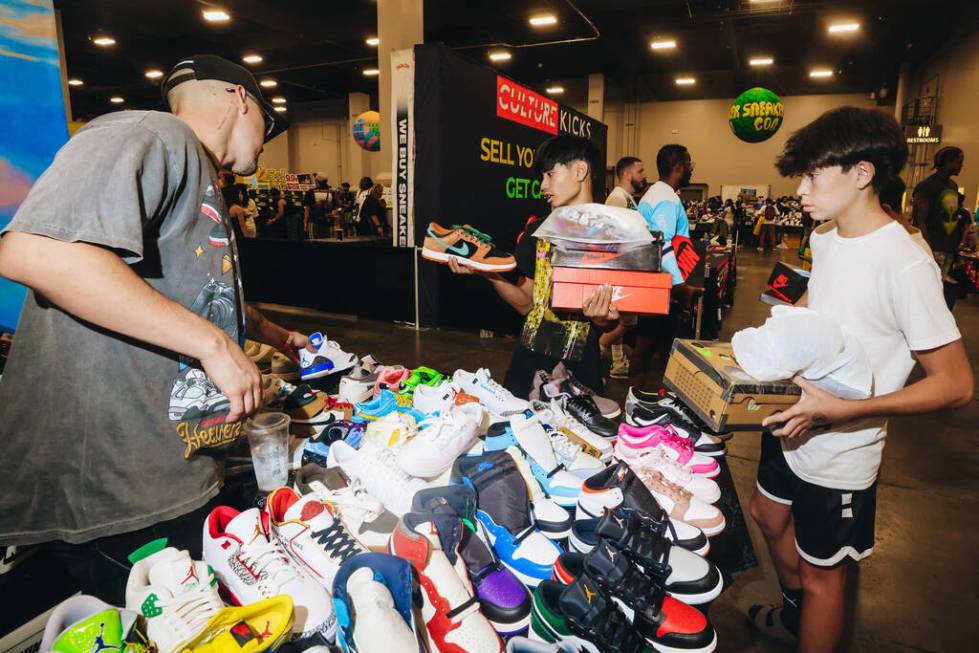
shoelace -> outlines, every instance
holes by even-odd
[[[221,600],[210,584],[199,584],[198,589],[185,592],[169,598],[158,599],[157,606],[163,609],[163,613],[167,618],[167,623],[170,630],[178,634],[181,639],[200,633],[213,615],[224,606]]]
[[[678,449],[685,455],[689,455],[694,453],[694,445],[689,439],[679,435],[675,429],[668,425],[663,427],[664,432],[662,438],[663,442]]]
[[[481,380],[481,384],[487,389],[491,391],[496,399],[505,400],[510,398],[514,395],[499,383],[488,375],[483,379]]]
[[[672,544],[664,535],[664,528],[641,517],[639,513],[633,511],[617,509],[625,516],[625,536],[621,539],[626,551],[630,551],[635,556],[641,558],[639,562],[647,573],[665,580],[671,575],[672,569],[669,563],[669,555]]]
[[[260,577],[263,571],[268,571],[273,593],[278,594],[278,589],[293,580],[301,578],[296,569],[290,565],[288,556],[280,546],[262,537],[242,547],[240,554],[243,563],[250,568]]]
[[[591,617],[588,623],[577,623],[577,620],[569,620],[570,625],[582,631],[586,639],[609,646],[607,650],[618,653],[637,653],[643,650],[643,644],[640,637],[624,614],[613,601],[607,601],[607,607],[596,614],[589,613],[586,618]]]
[[[577,457],[582,452],[582,447],[572,442],[564,435],[558,432],[553,432],[549,434],[551,440],[551,444],[557,457],[563,459],[566,466],[572,464]]]
[[[665,478],[659,470],[641,468],[636,471],[637,475],[644,484],[651,484],[657,487],[657,492],[665,495],[674,501],[679,502],[690,497],[690,493],[686,490]]]
[[[659,614],[665,595],[665,591],[662,585],[642,573],[635,565],[630,562],[628,571],[624,579],[618,583],[607,588],[610,593],[624,599],[626,603],[638,611],[642,611],[651,605],[654,609],[654,614]]]
[[[480,231],[469,225],[452,225],[452,229],[459,229],[481,242],[488,244],[492,244],[492,237]]]
[[[352,481],[345,490],[335,491],[329,489],[319,481],[312,481],[309,486],[319,501],[324,501],[334,506],[341,516],[346,511],[356,511],[362,514],[362,521],[373,521],[383,512],[383,505],[378,501],[372,498],[360,485],[359,481]]]
[[[689,483],[693,476],[693,472],[688,467],[678,464],[662,452],[659,448],[649,450],[642,452],[639,457],[635,458],[630,461],[630,466],[634,465],[640,468],[652,469],[662,473],[664,468],[668,469],[671,475],[680,483],[684,484]]]
[[[311,537],[322,546],[331,557],[338,558],[342,562],[355,555],[364,552],[364,548],[346,531],[339,519],[335,519],[333,524],[323,529],[310,532]]]
[[[407,486],[415,478],[404,472],[397,463],[395,455],[391,450],[384,448],[376,451],[368,460],[375,462],[382,467],[383,472],[386,476],[387,480],[393,481],[395,484]]]
[[[665,539],[668,531],[673,542],[677,542],[679,539],[676,529],[669,517],[668,513],[661,507],[657,513],[642,513],[626,508],[619,508],[620,511],[631,518],[637,519],[643,527],[650,531],[653,536],[661,539]]]

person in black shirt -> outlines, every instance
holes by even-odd
[[[549,244],[533,236],[545,219],[539,218],[528,223],[518,242],[515,254],[518,274],[514,282],[500,274],[479,272],[450,257],[448,265],[455,274],[475,274],[487,278],[501,298],[521,314],[527,316],[521,341],[514,351],[503,384],[514,396],[528,398],[536,370],[550,371],[562,360],[580,381],[596,391],[602,391],[602,380],[599,335],[616,327],[620,316],[612,303],[612,288],[605,285],[584,301],[581,313],[556,315],[550,308],[550,287],[541,282],[535,294],[535,279],[547,273]],[[559,207],[593,202],[591,171],[604,168],[597,146],[583,138],[562,134],[541,143],[535,154],[535,165],[542,175],[541,192],[552,209]],[[568,351],[568,356],[555,355],[555,350]]]
[[[912,198],[913,222],[916,227],[920,228],[932,250],[942,273],[945,298],[950,308],[954,305],[958,291],[956,282],[952,277],[952,271],[962,239],[962,226],[959,217],[960,202],[957,183],[950,178],[960,174],[964,163],[964,153],[959,147],[947,146],[938,150],[934,156],[934,173],[915,187]]]
[[[357,236],[384,236],[383,225],[385,221],[385,211],[373,192],[374,184],[370,177],[364,177],[360,183],[360,188],[363,193],[363,198],[358,210],[357,231]]]

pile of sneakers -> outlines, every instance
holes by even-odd
[[[718,506],[725,434],[713,433],[674,396],[630,390],[624,408],[586,387],[563,365],[537,373],[530,397],[516,397],[495,380],[489,370],[442,372],[428,367],[408,368],[356,357],[319,333],[298,364],[299,385],[271,372],[275,353],[251,346],[254,360],[265,363],[265,408],[289,414],[293,436],[292,485],[269,492],[261,507],[218,506],[202,525],[202,561],[157,541],[134,553],[125,609],[108,606],[92,597],[74,597],[59,608],[48,624],[47,650],[129,648],[165,653],[189,650],[276,650],[284,644],[297,650],[490,652],[513,651],[715,651],[718,638],[705,612],[724,587],[720,571],[704,557],[727,523]],[[315,380],[339,374],[336,396],[323,392]]]

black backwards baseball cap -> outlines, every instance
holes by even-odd
[[[203,54],[185,58],[176,64],[169,72],[161,85],[163,104],[167,111],[171,111],[167,98],[168,93],[176,86],[186,81],[195,80],[215,80],[242,86],[245,90],[258,104],[263,111],[266,128],[264,141],[267,142],[288,128],[289,122],[284,116],[280,115],[264,97],[259,86],[251,72],[239,65],[215,55]]]

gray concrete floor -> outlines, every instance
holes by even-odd
[[[979,533],[979,434],[979,405],[975,402],[963,409],[948,413],[891,420],[879,485],[875,553],[850,572],[851,619],[842,650],[881,653],[979,651],[979,571],[974,542]],[[321,315],[288,308],[267,306],[265,313],[287,327],[307,330],[324,329],[348,350],[412,367],[423,364],[442,370],[488,368],[501,379],[515,342],[514,338],[481,338],[476,334],[443,330],[416,331],[407,327]],[[789,650],[755,636],[742,617],[748,605],[772,601],[778,594],[777,580],[760,533],[749,520],[749,530],[761,564],[740,576],[711,607],[710,616],[719,634],[719,651],[765,653]],[[775,260],[798,261],[792,250],[762,254],[752,250],[741,251],[736,305],[726,313],[721,339],[728,339],[737,329],[763,323],[769,308],[757,300]],[[754,484],[759,453],[758,434],[740,434],[729,441],[728,460],[745,514]],[[975,369],[979,364],[979,298],[973,296],[957,305],[954,311]],[[627,389],[624,382],[612,381],[606,394],[621,400]]]

